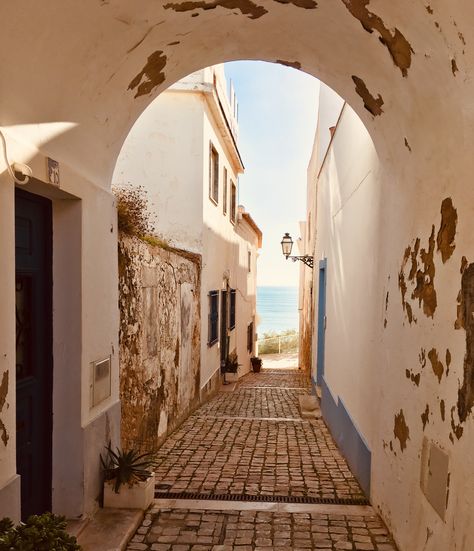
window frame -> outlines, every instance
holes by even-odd
[[[209,302],[208,325],[208,346],[211,347],[218,342],[219,338],[219,302],[220,294],[218,290],[214,290],[208,292]],[[215,304],[215,308],[213,307]]]
[[[229,330],[231,330],[235,329],[236,323],[236,289],[230,289],[229,298]]]
[[[228,200],[228,172],[226,167],[224,167],[223,170],[223,215],[226,216],[228,211],[228,204],[227,206]]]
[[[237,199],[237,187],[231,178],[230,182],[231,186],[230,203],[230,220],[232,224],[236,224]]]
[[[218,205],[219,195],[219,154],[217,150],[211,141],[209,144],[209,199],[216,205]]]

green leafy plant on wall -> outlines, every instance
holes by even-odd
[[[55,515],[49,512],[41,515],[31,515],[26,522],[15,526],[11,520],[7,518],[0,520],[0,551],[80,551],[81,547],[77,543],[76,538],[66,533],[66,521],[64,517]]]
[[[146,480],[152,475],[155,462],[155,457],[153,453],[141,453],[137,450],[133,449],[129,450],[124,450],[117,448],[116,452],[113,451],[110,445],[106,446],[107,453],[105,457],[100,456],[105,481],[114,481],[114,491],[118,493],[121,485],[126,484],[130,486]]]

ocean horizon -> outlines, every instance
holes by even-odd
[[[257,286],[257,312],[259,320],[257,331],[260,338],[265,333],[273,332],[280,333],[289,329],[298,330],[299,326],[298,299],[298,287],[288,286]]]

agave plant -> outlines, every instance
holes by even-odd
[[[139,482],[147,480],[152,474],[152,468],[155,461],[154,454],[149,452],[145,453],[141,453],[136,449],[124,450],[118,448],[114,453],[110,444],[106,447],[107,453],[105,459],[101,455],[100,458],[105,480],[108,481],[114,480],[114,492],[118,493],[121,485],[124,484],[131,486]]]

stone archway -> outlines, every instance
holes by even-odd
[[[381,224],[373,245],[380,282],[391,276],[391,297],[398,293],[397,281],[406,247],[418,236],[430,235],[432,224],[439,224],[441,202],[450,196],[458,212],[457,251],[469,260],[473,258],[472,221],[473,123],[473,6],[461,0],[455,6],[436,2],[345,0],[212,0],[159,3],[155,1],[91,0],[85,3],[26,0],[1,7],[0,60],[1,90],[0,120],[8,135],[15,140],[15,157],[29,160],[39,151],[107,193],[115,161],[127,133],[144,108],[167,86],[196,69],[219,62],[242,59],[258,59],[293,66],[320,78],[348,101],[363,120],[372,137],[381,161],[380,183],[383,200],[379,214]],[[457,380],[462,389],[471,366],[463,364],[465,343],[463,331],[454,332],[452,319],[461,282],[456,259],[447,264],[438,289],[438,313],[420,319],[416,326],[405,323],[400,306],[398,331],[383,332],[374,321],[373,364],[380,366],[379,381],[368,381],[377,399],[371,404],[374,458],[374,501],[408,550],[411,541],[442,541],[449,546],[454,533],[461,546],[470,531],[469,507],[461,514],[459,508],[471,499],[462,484],[473,470],[468,414],[464,432],[451,445],[449,423],[441,430],[438,443],[452,454],[451,502],[459,505],[451,508],[446,526],[428,512],[419,491],[419,445],[397,455],[387,453],[381,445],[389,427],[393,427],[393,415],[407,399],[413,419],[419,414],[415,404],[423,404],[439,390],[432,385],[410,391],[409,400],[400,386],[407,367],[416,361],[421,348],[448,348],[453,358],[450,407],[456,407]],[[383,312],[382,285],[374,290],[373,311]],[[451,421],[454,434],[459,434],[454,413]]]

